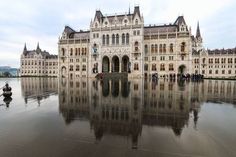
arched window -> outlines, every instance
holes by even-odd
[[[116,35],[112,34],[112,45],[116,44],[115,43],[115,36]]]
[[[156,43],[155,45],[155,53],[159,52],[158,51],[158,47]]]
[[[151,53],[154,53],[154,45],[152,43],[151,48]]]
[[[170,47],[170,52],[173,52],[173,44],[171,42]]]
[[[79,71],[80,67],[79,69],[79,65],[76,65],[76,71]]]
[[[109,45],[109,35],[107,35],[106,38],[106,44]]]
[[[129,44],[129,34],[127,32],[126,37],[126,44]]]
[[[71,48],[70,52],[70,56],[73,56],[73,49]]]
[[[139,70],[139,66],[138,63],[134,63],[134,70]]]
[[[166,44],[163,44],[163,51],[165,54],[166,50]]]
[[[137,53],[138,49],[138,46],[139,44],[137,40],[134,45],[135,46],[135,50]]]
[[[160,71],[165,71],[165,64],[161,64],[160,69]]]
[[[135,25],[138,25],[138,19],[135,20]]]
[[[82,55],[84,55],[84,48],[82,48]]]
[[[144,66],[144,70],[147,71],[148,71],[148,64],[145,64]]]
[[[122,43],[124,46],[125,42],[125,34],[122,34]]]
[[[75,56],[79,55],[78,54],[78,49],[76,47],[75,52]]]
[[[80,55],[80,48],[78,48],[78,55]]]
[[[73,71],[73,65],[70,65],[70,69],[68,70]]]
[[[82,71],[86,71],[86,65],[83,65],[82,67]]]
[[[162,44],[160,44],[159,48],[159,52],[162,53]]]
[[[116,34],[116,44],[119,45],[119,34]]]
[[[66,49],[62,48],[62,56],[65,56],[65,50]]]
[[[174,67],[173,64],[169,64],[169,71],[174,71]]]
[[[182,42],[181,45],[181,52],[185,52],[185,46],[186,46],[185,42]]]
[[[103,35],[102,42],[103,45],[105,45],[105,35]]]
[[[152,71],[156,71],[156,64],[152,64]]]
[[[145,53],[148,53],[148,45],[145,45]]]

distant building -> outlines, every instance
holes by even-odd
[[[19,69],[15,68],[11,68],[10,66],[0,66],[0,77],[5,77],[7,73],[10,77],[15,77],[19,76]]]
[[[58,59],[57,55],[52,55],[48,53],[50,52],[42,51],[40,48],[38,43],[36,50],[27,50],[26,45],[26,43],[23,52],[21,56],[21,62],[20,75],[23,76],[57,76],[58,74]]]

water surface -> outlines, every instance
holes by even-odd
[[[72,81],[63,79],[59,80],[55,78],[22,78],[20,79],[0,79],[0,86],[4,85],[5,81],[8,81],[13,90],[12,100],[4,100],[0,96],[0,156],[8,157],[17,156],[27,157],[38,156],[111,156],[158,156],[165,157],[194,156],[231,157],[236,156],[235,146],[236,144],[236,81],[225,81],[205,80],[202,82],[173,82],[165,80],[154,81],[138,79],[128,80],[107,80],[99,81],[92,79],[80,79]]]

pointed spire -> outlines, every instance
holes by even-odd
[[[199,25],[199,21],[197,25],[196,38],[198,38],[196,39],[201,38],[200,28]]]
[[[26,43],[25,42],[24,49],[23,51],[25,51],[23,52],[27,51]]]
[[[39,50],[40,49],[39,45],[39,41],[37,44],[37,50]]]
[[[130,15],[130,3],[129,6],[129,10],[128,14]]]

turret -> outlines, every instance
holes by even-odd
[[[196,38],[198,42],[202,42],[202,39],[200,31],[199,23],[199,21],[197,25]]]
[[[23,54],[26,55],[27,51],[26,43],[25,43],[23,51]]]

